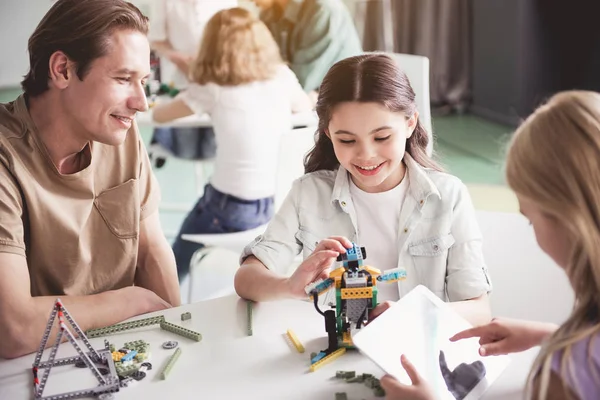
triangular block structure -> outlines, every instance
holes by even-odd
[[[33,374],[34,399],[38,400],[73,399],[94,396],[99,396],[105,393],[119,392],[119,380],[106,340],[104,349],[98,351],[93,348],[84,333],[70,315],[59,299],[57,299],[51,313],[38,351],[36,355],[32,370]],[[79,361],[83,361],[87,367],[94,375],[100,385],[92,388],[43,397],[43,391],[47,382],[50,371],[52,367],[74,364]],[[65,336],[79,355],[60,359],[55,359],[58,348],[62,341]],[[51,349],[49,359],[44,363],[41,359],[57,316],[59,330],[54,344]],[[66,320],[89,352],[84,352],[64,321]],[[107,376],[102,375],[96,366],[95,363],[107,365],[109,372]],[[38,369],[45,369],[43,376],[39,380],[38,375]]]

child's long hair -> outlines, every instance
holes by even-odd
[[[222,86],[232,86],[269,79],[275,76],[278,67],[282,62],[278,46],[267,27],[248,10],[238,7],[220,11],[209,20],[205,28],[198,54],[190,67],[190,80],[201,85],[212,82]]]
[[[525,121],[515,134],[508,152],[506,172],[508,184],[519,195],[533,202],[550,217],[555,219],[563,226],[573,243],[572,252],[565,270],[575,294],[575,305],[572,314],[543,347],[530,374],[530,391],[535,390],[535,398],[544,400],[547,395],[553,354],[558,351],[564,351],[561,361],[561,376],[565,377],[573,369],[567,361],[574,343],[600,330],[600,95],[592,92],[572,91],[557,94]]]
[[[342,60],[333,65],[324,78],[319,90],[319,95],[316,109],[319,119],[316,144],[304,159],[305,173],[321,170],[334,170],[340,165],[335,155],[332,142],[326,133],[334,108],[339,104],[345,102],[375,102],[387,107],[390,111],[403,113],[408,119],[417,111],[415,103],[415,94],[406,76],[393,59],[382,53],[372,53],[352,57]],[[406,150],[416,162],[425,167],[441,171],[441,167],[426,154],[426,149],[429,139],[426,131],[418,119],[415,130],[407,141]]]

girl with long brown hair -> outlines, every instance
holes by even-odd
[[[376,53],[347,58],[335,64],[328,72],[320,87],[317,108],[319,120],[316,145],[305,159],[305,175],[295,182],[285,202],[263,235],[247,246],[242,257],[244,261],[235,278],[235,287],[240,296],[257,301],[288,297],[304,297],[306,285],[326,276],[337,256],[351,246],[351,241],[366,247],[368,264],[381,270],[401,267],[407,270],[407,279],[396,284],[378,285],[380,300],[396,300],[421,283],[441,298],[450,301],[467,318],[474,322],[489,321],[489,307],[487,295],[491,288],[482,253],[481,236],[467,189],[458,178],[444,172],[425,152],[429,137],[420,122],[414,93],[406,76],[390,56]],[[288,277],[288,267],[302,250],[305,261]]]

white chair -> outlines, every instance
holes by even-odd
[[[407,76],[416,95],[416,103],[419,114],[419,119],[428,133],[429,137],[429,143],[426,150],[428,155],[431,155],[433,151],[433,135],[431,118],[430,91],[429,59],[427,57],[407,54],[393,53],[386,53],[394,59]]]
[[[191,303],[227,295],[234,292],[233,279],[239,265],[232,255],[239,256],[246,245],[263,233],[267,225],[247,231],[223,234],[208,234],[182,235],[183,239],[203,244],[207,246],[194,254],[191,263],[189,276],[182,283],[182,301],[186,300]],[[275,210],[278,210],[290,189],[294,180],[303,175],[304,171],[303,162],[305,154],[313,147],[316,127],[306,127],[308,128],[295,129],[283,136],[280,147],[280,157],[276,181]],[[215,262],[208,256],[214,249],[221,249],[228,250],[230,254],[219,253],[228,258],[228,263]]]
[[[477,211],[477,217],[483,236],[484,257],[488,266],[493,288],[490,300],[493,316],[501,316],[522,319],[527,319],[557,323],[562,323],[570,314],[574,301],[573,291],[564,273],[537,245],[533,229],[521,214],[483,211]]]

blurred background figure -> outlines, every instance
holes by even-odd
[[[361,54],[362,50],[358,34],[351,15],[342,0],[252,0],[261,10],[260,17],[270,30],[279,46],[282,57],[291,67],[306,92],[317,91],[326,73],[333,64],[342,59]]]
[[[206,187],[203,195],[184,220],[173,246],[181,281],[188,273],[192,256],[202,245],[181,239],[183,234],[226,233],[248,230],[267,223],[274,214],[274,199],[281,137],[292,129],[291,113],[311,110],[311,102],[293,73],[282,61],[278,48],[266,26],[247,9],[233,8],[218,12],[209,21],[197,56],[191,63],[189,76],[193,82],[171,102],[157,105],[153,112],[154,120],[162,123],[194,114],[210,114],[216,136],[217,147],[214,173]]]
[[[162,82],[181,90],[187,89],[190,64],[197,53],[205,26],[210,18],[219,11],[225,9],[237,6],[237,0],[154,0],[149,35],[152,49],[160,58],[160,78]],[[213,128],[178,128],[163,127],[155,129],[152,140],[152,144],[158,144],[164,149],[176,156],[189,159],[202,159],[214,157],[216,145]],[[154,150],[149,150],[158,168],[164,164],[164,159],[157,155],[156,146],[153,146]]]

